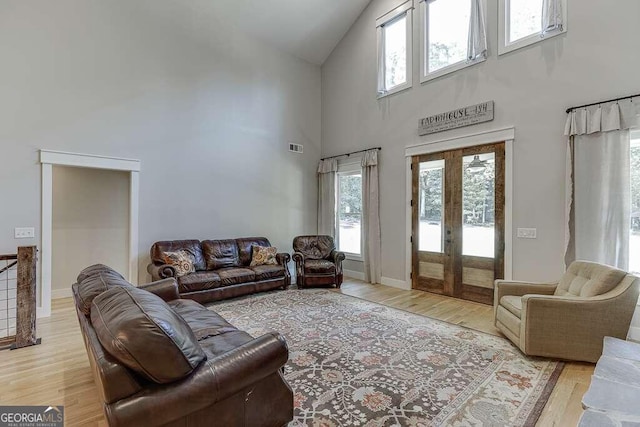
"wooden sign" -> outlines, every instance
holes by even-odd
[[[438,114],[419,120],[419,135],[424,135],[476,124],[494,120],[494,101],[488,101],[486,102]]]

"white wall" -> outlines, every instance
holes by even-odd
[[[47,149],[139,159],[142,166],[140,177],[140,230],[139,257],[141,284],[147,280],[148,250],[153,242],[160,239],[217,238],[264,235],[283,251],[290,251],[292,236],[316,231],[316,187],[315,168],[319,159],[321,134],[320,68],[272,48],[234,29],[232,24],[219,17],[199,14],[186,2],[167,0],[72,0],[44,1],[3,0],[0,4],[0,238],[0,253],[13,253],[18,245],[40,243],[40,168],[37,149]],[[22,226],[36,226],[36,239],[14,240],[13,228]],[[304,143],[304,155],[288,153],[288,142]]]
[[[516,132],[513,163],[513,231],[518,227],[537,227],[537,240],[513,239],[513,274],[516,279],[549,280],[558,278],[563,270],[564,234],[565,163],[566,139],[563,135],[566,108],[578,104],[638,93],[640,88],[637,71],[640,67],[640,56],[637,51],[640,29],[636,22],[640,14],[640,1],[620,0],[613,4],[595,0],[569,1],[568,33],[499,57],[497,53],[497,0],[488,0],[489,58],[486,62],[423,84],[415,83],[412,89],[376,100],[376,42],[375,19],[399,4],[403,0],[373,0],[322,67],[322,155],[327,156],[380,145],[380,185],[383,276],[404,281],[405,275],[405,224],[405,165],[404,150],[406,146],[482,131],[514,126]],[[417,126],[419,118],[488,100],[495,100],[495,121],[424,137],[417,136]],[[414,82],[419,82],[418,39],[418,13],[414,13]],[[347,269],[358,269],[357,263],[349,263]]]
[[[70,289],[80,270],[89,265],[100,263],[108,265],[126,276],[129,265],[128,249],[129,235],[129,173],[125,172],[93,169],[54,166],[52,192],[53,196],[52,223],[52,292],[53,298],[71,296]]]

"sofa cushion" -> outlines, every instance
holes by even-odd
[[[108,290],[115,287],[120,287],[135,288],[118,273],[111,269],[101,269],[100,271],[96,271],[89,275],[78,275],[83,276],[83,280],[78,282],[77,287],[77,291],[78,299],[77,303],[82,313],[87,316],[90,314],[93,300],[98,296]]]
[[[183,318],[175,312],[159,297],[142,289],[121,287],[108,290],[94,299],[91,312],[92,323],[101,344],[118,361],[150,380],[161,384],[176,381],[189,375],[206,357],[193,332]]]
[[[235,240],[231,239],[225,240],[206,240],[202,242],[202,246],[206,264],[207,270],[214,270],[222,268],[239,266],[240,264],[237,245]]]
[[[514,315],[519,318],[521,318],[522,304],[522,297],[510,295],[507,295],[502,297],[499,304],[505,308]]]
[[[94,264],[82,270],[77,277],[77,283],[81,283],[83,281],[88,277],[95,275],[102,272],[108,272],[124,280],[124,277],[119,273],[110,267],[103,264]]]
[[[554,294],[562,296],[568,295],[584,297],[590,297],[603,294],[613,289],[623,280],[627,273],[626,272],[613,267],[586,261],[573,261],[561,279]]]
[[[250,237],[246,238],[241,238],[235,239],[236,241],[239,253],[239,258],[240,262],[239,266],[249,266],[252,259],[252,251],[253,246],[271,247],[271,245],[268,239],[264,237]]]
[[[209,310],[200,304],[192,300],[184,299],[169,301],[168,305],[185,320],[198,340],[198,341],[232,331],[238,330],[219,315],[213,311]]]
[[[216,272],[220,277],[222,285],[225,286],[251,282],[255,281],[256,274],[253,270],[245,268],[225,268],[216,270]]]
[[[277,247],[266,247],[253,245],[252,249],[252,254],[251,261],[249,266],[251,267],[263,265],[277,265],[276,255],[277,255]]]
[[[300,252],[305,255],[305,258],[310,259],[328,259],[332,251],[335,250],[335,245],[334,240],[331,236],[325,235],[314,235],[310,236],[299,236],[293,239],[293,250],[296,252]]]
[[[163,252],[163,258],[166,264],[173,266],[175,270],[176,277],[181,277],[191,273],[195,272],[195,257],[189,252],[185,250],[181,250],[173,252]]]
[[[153,244],[150,251],[150,255],[151,259],[154,264],[165,264],[163,254],[166,252],[175,252],[181,250],[189,251],[194,257],[194,266],[197,271],[205,270],[206,266],[200,241],[198,240],[175,240],[171,241],[159,241]]]
[[[256,281],[273,279],[274,278],[285,278],[285,271],[284,266],[278,265],[261,265],[259,266],[254,266],[249,268],[254,271]]]
[[[222,285],[220,277],[216,272],[208,271],[202,271],[189,274],[178,278],[177,281],[180,292],[190,292],[217,288]]]
[[[335,273],[336,269],[334,263],[330,261],[318,259],[305,259],[305,271],[313,273],[327,273],[325,274]]]

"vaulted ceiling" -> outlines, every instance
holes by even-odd
[[[205,2],[198,2],[198,7],[207,8],[206,12],[215,14],[233,22],[234,26],[273,45],[279,49],[318,65],[322,64],[371,0],[210,0]]]

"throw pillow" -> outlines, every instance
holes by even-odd
[[[265,247],[256,245],[252,245],[252,257],[251,261],[250,266],[269,265],[277,265],[276,255],[277,253],[277,247]]]
[[[181,277],[185,275],[190,273],[195,272],[195,257],[190,252],[183,250],[172,252],[164,252],[163,257],[164,262],[169,265],[173,266],[176,272],[176,277]]]

